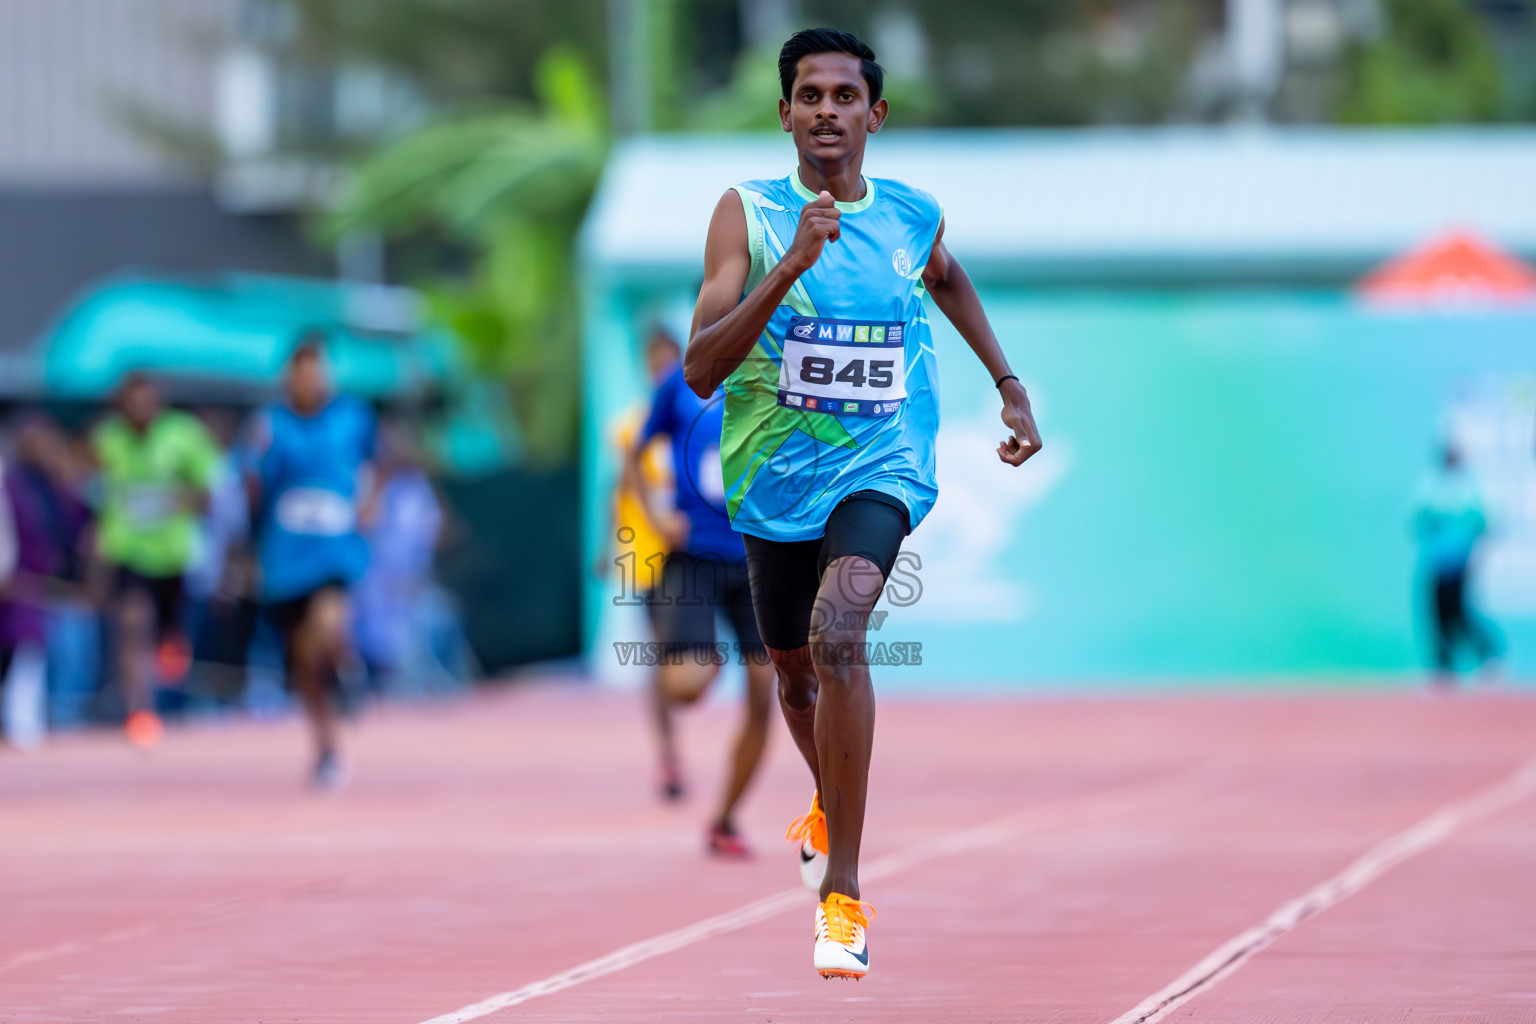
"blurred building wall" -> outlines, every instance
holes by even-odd
[[[216,111],[220,37],[229,34],[240,0],[7,0],[0,9],[0,165],[0,185],[30,184],[54,189],[85,185],[96,187],[186,182],[186,168],[124,123],[130,108],[152,108],[168,118],[212,133]]]
[[[0,7],[0,268],[0,351],[24,349],[34,343],[77,293],[101,277],[129,268],[144,273],[200,274],[232,270],[327,275],[333,263],[310,246],[289,216],[243,217],[227,210],[215,195],[205,166],[220,145],[221,88],[229,42],[236,37],[243,0],[6,0]]]

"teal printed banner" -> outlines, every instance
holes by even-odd
[[[1536,670],[1536,310],[1385,311],[1338,293],[1269,293],[1028,294],[994,288],[983,298],[1010,359],[1032,396],[1046,447],[1021,470],[1001,465],[994,450],[1004,434],[992,381],[940,314],[931,313],[942,381],[938,506],[907,542],[906,577],[893,582],[874,641],[921,645],[919,662],[876,670],[881,690],[1149,687],[1169,685],[1273,685],[1293,680],[1364,684],[1405,677],[1425,665],[1427,641],[1411,522],[1415,494],[1445,437],[1455,437],[1482,489],[1492,528],[1478,560],[1474,595],[1508,641],[1512,675]],[[587,442],[590,551],[611,524],[606,488],[616,468],[607,425],[614,415],[644,399],[636,333],[657,315],[686,333],[689,297],[679,290],[589,292]],[[596,673],[615,660],[612,642],[650,640],[638,611],[613,605],[619,586],[612,577],[589,584],[587,636]]]

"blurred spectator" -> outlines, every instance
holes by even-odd
[[[118,390],[118,412],[97,426],[91,441],[101,474],[98,549],[108,571],[116,666],[128,713],[126,727],[131,742],[147,746],[157,742],[162,728],[154,709],[153,676],[168,684],[180,682],[190,665],[190,649],[183,624],[184,578],[197,552],[199,519],[208,504],[209,489],[221,460],[218,447],[202,423],[186,412],[163,409],[157,388],[145,375],[134,373],[125,377]]]
[[[11,543],[10,571],[0,574],[0,667],[4,670],[6,735],[16,746],[29,747],[40,742],[46,730],[46,714],[50,605],[80,583],[80,542],[89,518],[85,506],[73,492],[69,476],[67,443],[61,431],[43,415],[26,414],[17,431],[14,456],[6,464],[2,473],[5,519]]]
[[[103,687],[102,638],[110,638],[124,702],[140,724],[128,734],[137,743],[153,743],[162,728],[156,711],[235,705],[261,687],[260,619],[246,466],[255,454],[233,445],[241,422],[233,411],[208,407],[193,415],[162,408],[156,387],[134,374],[118,388],[116,410],[87,435],[65,431],[40,411],[17,416],[0,460],[0,725],[9,741],[21,747],[39,743],[49,727],[66,728],[122,712],[115,691]],[[372,568],[356,587],[355,640],[371,675],[388,693],[418,695],[456,689],[475,676],[475,667],[454,599],[431,578],[445,513],[428,474],[413,453],[408,431],[397,426],[390,434],[358,528],[372,554]],[[276,675],[280,708],[246,700],[251,708],[286,711],[290,704],[281,692],[282,652],[275,649],[267,659]],[[314,568],[314,559],[282,559],[288,574]]]
[[[236,445],[240,419],[229,410],[210,408],[198,410],[198,416],[224,451],[210,479],[208,504],[200,523],[198,554],[184,576],[188,606],[188,637],[192,645],[197,694],[187,693],[187,700],[211,700],[215,705],[233,702],[243,688],[248,648],[255,621],[254,571],[248,548],[250,525],[248,497]]]
[[[0,500],[0,588],[9,587],[16,569],[18,551],[14,517],[7,496],[6,500]],[[4,489],[6,466],[4,459],[0,456],[0,497],[4,497],[7,493]]]
[[[207,484],[208,498],[206,508],[200,522],[197,555],[184,574],[186,596],[193,601],[205,601],[216,596],[248,593],[238,570],[232,580],[230,564],[240,545],[247,540],[250,525],[247,495],[238,455],[233,449],[239,426],[238,417],[223,410],[201,410],[198,416],[221,450]]]
[[[368,568],[354,590],[354,637],[359,652],[376,687],[392,692],[420,693],[435,688],[434,684],[454,674],[439,659],[434,636],[444,621],[440,614],[448,605],[432,582],[432,567],[443,521],[442,508],[429,478],[412,454],[398,425],[381,432],[381,452],[376,464],[381,479],[374,519],[363,530],[370,552]]]
[[[1487,528],[1480,491],[1453,444],[1446,444],[1438,468],[1424,481],[1417,504],[1415,529],[1420,551],[1420,568],[1435,629],[1434,648],[1437,686],[1448,687],[1454,684],[1457,655],[1465,646],[1480,665],[1487,666],[1499,655],[1501,644],[1490,625],[1483,621],[1469,604],[1469,575],[1478,546]]]

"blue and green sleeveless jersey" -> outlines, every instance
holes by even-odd
[[[271,405],[256,413],[247,431],[244,455],[248,471],[257,475],[262,495],[254,524],[263,602],[280,602],[300,597],[331,583],[356,584],[369,564],[368,544],[358,530],[359,474],[374,457],[376,427],[372,411],[365,403],[340,395],[315,414],[302,415],[283,405]]]
[[[943,214],[940,204],[929,194],[895,180],[865,178],[865,197],[854,203],[838,203],[840,239],[826,244],[817,262],[799,278],[774,313],[752,352],[727,379],[721,454],[728,512],[735,530],[771,540],[792,541],[821,538],[831,511],[844,496],[859,490],[878,490],[904,502],[915,529],[936,501],[935,444],[938,425],[937,378],[921,280]],[[797,170],[784,179],[751,181],[734,187],[744,206],[752,260],[745,293],[755,289],[792,244],[802,207],[817,196],[801,182]]]

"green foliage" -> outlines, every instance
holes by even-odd
[[[727,85],[706,95],[683,120],[688,130],[729,132],[742,131],[781,132],[777,102],[782,94],[777,67],[777,46],[744,52],[738,56],[731,79]],[[927,82],[887,75],[883,92],[892,107],[891,125],[909,126],[924,123],[938,107],[938,97]]]
[[[354,59],[386,67],[408,78],[435,103],[449,105],[492,98],[530,98],[536,90],[534,75],[541,55],[553,46],[577,51],[596,67],[604,60],[605,0],[281,0],[294,15],[298,29],[278,47],[295,60],[315,66],[331,66]]]
[[[780,93],[777,69],[777,49],[760,49],[744,52],[738,56],[731,79],[727,85],[705,96],[687,120],[687,127],[693,130],[714,131],[780,131],[781,127],[775,101]]]
[[[1166,120],[1174,109],[1194,51],[1207,28],[1202,19],[1211,6],[1206,0],[1159,0],[1155,3],[1109,0],[910,0],[902,5],[921,22],[930,52],[928,79],[893,83],[888,92],[898,124],[921,123],[964,125],[1077,125],[1101,123],[1153,123]],[[888,0],[804,0],[802,23],[838,25],[871,38],[881,10],[892,6]]]
[[[1048,0],[974,0],[954,8],[926,3],[920,10],[938,59],[938,75],[946,84],[944,119],[952,123],[996,125],[1076,125],[1102,123],[1157,123],[1169,118],[1202,33],[1201,6],[1196,0],[1168,0],[1136,10],[1124,3],[1061,3]]]
[[[574,52],[556,49],[540,60],[534,84],[540,101],[536,107],[504,106],[442,118],[404,137],[361,164],[348,196],[321,226],[331,238],[360,229],[378,230],[393,238],[431,232],[467,246],[476,257],[468,279],[422,283],[436,316],[455,334],[475,370],[508,380],[528,455],[551,462],[566,458],[575,449],[578,351],[574,255],[576,234],[601,172],[607,149],[606,114],[591,74]]]
[[[1351,87],[1342,109],[1343,121],[1366,124],[1412,124],[1491,121],[1499,118],[1503,91],[1503,77],[1498,58],[1483,26],[1463,0],[1384,0],[1389,27],[1380,39],[1355,53],[1351,70]]]

